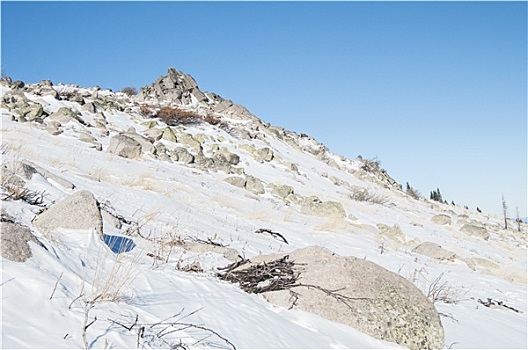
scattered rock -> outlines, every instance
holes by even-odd
[[[155,142],[155,141],[159,141],[163,136],[164,134],[164,130],[156,128],[150,128],[145,132],[145,136],[151,140]]]
[[[263,162],[269,162],[274,159],[274,154],[272,150],[268,147],[264,147],[253,152],[254,159],[262,163]]]
[[[431,219],[432,222],[439,225],[451,225],[451,221],[452,221],[451,217],[448,215],[443,214],[440,214],[433,216]]]
[[[241,188],[245,188],[246,182],[246,177],[232,176],[225,179],[223,180],[226,182],[234,186]]]
[[[173,130],[169,127],[167,127],[167,128],[163,130],[162,137],[164,139],[171,142],[177,142],[177,139],[175,134]]]
[[[319,216],[322,217],[334,216],[335,215],[345,218],[346,216],[346,211],[341,203],[331,201],[323,202],[317,196],[312,196],[301,199],[301,212],[306,214]]]
[[[120,134],[115,136],[110,139],[110,143],[108,148],[108,152],[112,153],[125,158],[136,159],[140,157],[142,152],[142,148],[141,144],[132,138],[122,134]]]
[[[93,230],[102,237],[103,231],[103,224],[98,202],[91,192],[82,190],[74,193],[49,207],[50,208],[37,216],[33,223],[37,228],[46,233],[54,230],[61,229]]]
[[[56,121],[62,124],[65,124],[71,121],[75,121],[80,123],[84,125],[86,125],[85,121],[75,112],[69,108],[65,107],[61,107],[59,110],[53,113],[49,116],[49,120]]]
[[[46,115],[42,106],[42,105],[37,103],[30,106],[24,116],[29,121],[35,121],[45,116]]]
[[[171,151],[170,156],[173,161],[176,161],[180,162],[184,164],[190,164],[194,162],[195,161],[195,157],[185,148],[181,147],[178,147]]]
[[[152,142],[148,139],[137,133],[136,133],[134,129],[130,129],[126,132],[121,134],[128,137],[134,140],[141,145],[141,150],[142,154],[155,154],[156,150]]]
[[[461,228],[461,232],[466,234],[472,236],[484,239],[484,240],[488,240],[490,236],[486,228],[479,226],[471,224],[466,224]]]
[[[32,254],[29,244],[30,241],[42,246],[42,245],[31,232],[29,228],[10,222],[0,222],[1,241],[0,248],[1,256],[6,259],[17,262],[24,262],[31,258]]]
[[[274,194],[283,199],[284,199],[290,195],[294,194],[294,190],[293,187],[286,185],[280,185],[270,184],[271,189]]]
[[[180,143],[188,146],[195,150],[197,154],[198,153],[202,151],[202,144],[191,135],[189,134],[178,134],[176,138],[178,143]]]
[[[456,254],[443,248],[439,245],[435,243],[431,242],[423,242],[412,250],[412,252],[430,257],[434,259],[454,261]]]
[[[92,102],[87,102],[89,103],[85,103],[81,108],[81,110],[87,111],[91,113],[96,113],[97,111],[96,105]]]
[[[264,187],[262,181],[254,176],[248,175],[246,178],[245,190],[246,189],[256,194],[261,194],[265,193]]]
[[[404,242],[406,241],[406,237],[399,226],[399,225],[395,224],[395,225],[391,227],[384,224],[378,224],[377,226],[380,231],[380,234],[389,238],[396,241]]]

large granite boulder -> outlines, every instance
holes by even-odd
[[[37,216],[33,223],[40,230],[45,233],[60,229],[93,230],[102,237],[103,231],[103,223],[99,205],[97,201],[91,192],[85,190],[76,192],[71,195],[52,205],[48,209]]]
[[[433,304],[419,289],[406,279],[368,260],[349,257],[339,256],[324,248],[316,246],[312,246],[285,254],[274,254],[252,258],[250,264],[242,265],[226,273],[222,278],[235,282],[232,276],[240,272],[256,271],[260,271],[258,284],[248,289],[252,279],[238,281],[244,290],[256,293],[262,293],[269,302],[288,308],[296,308],[319,315],[327,319],[348,325],[381,340],[394,342],[414,350],[423,349],[441,349],[444,344],[444,331],[438,314]],[[278,260],[284,262],[278,266],[271,268]],[[266,289],[270,284],[276,287]]]

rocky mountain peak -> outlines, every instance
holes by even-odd
[[[138,95],[138,100],[143,101],[152,100],[176,102],[183,105],[187,105],[195,103],[206,102],[207,98],[203,92],[199,89],[196,82],[192,76],[179,71],[172,67],[170,67],[166,76],[161,76],[152,84],[142,88]]]

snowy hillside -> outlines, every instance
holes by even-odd
[[[311,137],[266,124],[243,107],[212,93],[201,92],[191,76],[172,70],[135,96],[98,89],[41,82],[35,85],[2,80],[2,276],[0,292],[2,300],[1,343],[3,348],[282,348],[403,348],[388,338],[375,336],[293,306],[272,305],[264,294],[244,292],[238,285],[219,278],[220,268],[261,255],[288,252],[319,245],[339,255],[368,260],[407,279],[434,303],[445,333],[444,348],[527,348],[527,225],[512,223],[504,230],[502,219],[459,207],[410,196],[377,163],[359,158],[352,160],[333,154]],[[95,197],[96,205],[76,212],[80,201],[88,203]]]

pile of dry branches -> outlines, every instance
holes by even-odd
[[[300,276],[300,271],[296,268],[298,264],[293,261],[288,260],[289,256],[287,255],[279,259],[268,262],[263,262],[242,270],[234,270],[238,267],[250,261],[245,260],[234,263],[221,270],[226,270],[226,272],[218,275],[219,278],[233,283],[238,283],[243,290],[247,292],[256,294],[270,291],[285,290],[299,285],[297,282]]]

